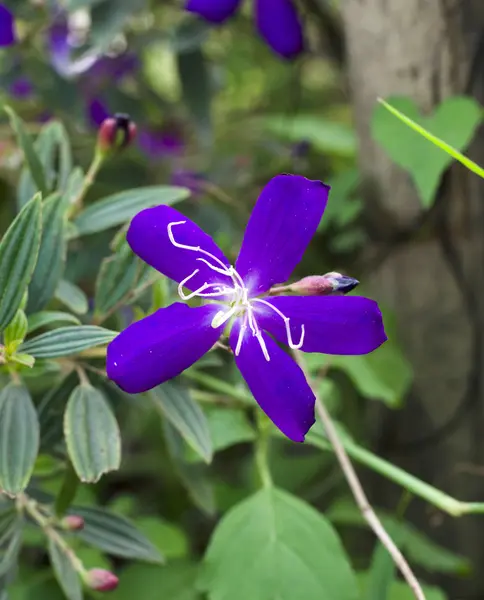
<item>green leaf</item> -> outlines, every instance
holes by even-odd
[[[62,279],[59,284],[55,292],[55,297],[64,305],[77,314],[82,315],[87,313],[88,309],[88,299],[84,292],[79,287],[67,280]]]
[[[28,333],[31,333],[41,328],[48,327],[55,324],[62,323],[70,323],[78,325],[81,323],[78,318],[72,314],[58,311],[41,311],[34,314],[29,315],[28,320]]]
[[[121,573],[119,587],[109,596],[113,600],[131,600],[135,597],[145,600],[199,600],[200,596],[196,587],[196,579],[198,572],[198,566],[187,562],[175,561],[163,567],[159,567],[151,565],[136,565],[130,566]]]
[[[95,303],[95,315],[104,315],[135,288],[142,264],[140,260],[132,251],[127,242],[123,242],[120,248],[115,255],[103,260],[96,280]]]
[[[38,155],[34,148],[32,140],[30,136],[25,129],[24,123],[18,116],[11,107],[5,106],[4,108],[10,120],[11,125],[16,135],[18,143],[24,155],[25,160],[32,177],[36,184],[37,188],[44,196],[48,194],[48,188],[42,164]]]
[[[91,36],[92,42],[97,50],[107,51],[111,43],[117,35],[121,33],[127,21],[134,13],[142,8],[146,5],[146,0],[105,0],[102,2],[93,2],[90,0],[90,5],[94,4],[91,14],[92,25],[91,28]]]
[[[153,545],[130,521],[125,518],[100,508],[73,507],[72,513],[83,517],[85,521],[85,527],[76,534],[86,543],[96,547],[113,556],[159,564],[163,563],[163,558]]]
[[[67,377],[60,381],[57,386],[51,387],[42,399],[39,406],[39,420],[41,431],[41,449],[51,449],[56,447],[63,439],[63,418],[68,398],[78,383],[78,376],[75,372],[71,372]]]
[[[57,580],[65,595],[68,600],[82,600],[83,596],[81,584],[79,578],[63,548],[59,547],[50,537],[48,543],[48,550],[51,563]]]
[[[74,222],[79,236],[95,233],[121,225],[129,221],[140,211],[146,208],[161,204],[171,205],[189,197],[189,191],[183,188],[168,186],[152,186],[121,192],[106,198],[91,205],[82,212]]]
[[[20,305],[35,267],[40,244],[41,234],[42,205],[40,195],[35,195],[24,207],[14,220],[8,229],[0,244],[0,332],[11,321]]]
[[[96,483],[105,474],[111,471],[119,469],[121,458],[121,440],[118,424],[110,406],[100,391],[89,385],[80,385],[72,393],[69,399],[64,418],[64,432],[69,456],[80,480],[89,483]]]
[[[188,464],[184,459],[185,444],[183,439],[176,428],[172,425],[170,421],[165,420],[163,426],[167,447],[174,464],[175,469],[194,503],[200,509],[209,516],[214,516],[216,509],[216,504],[214,491],[212,483],[207,473],[207,467],[203,464]]]
[[[371,565],[368,574],[368,579],[365,593],[364,600],[387,600],[391,586],[395,576],[396,568],[392,558],[384,546],[379,541],[375,547],[372,557]]]
[[[29,393],[26,387],[13,383],[6,386],[0,393],[0,488],[9,495],[15,495],[23,491],[26,487],[32,474],[39,448],[39,424],[36,411]]]
[[[211,438],[206,418],[200,407],[191,397],[187,389],[173,383],[168,382],[154,389],[150,395],[156,406],[179,432],[183,438],[207,463],[211,463],[213,452]]]
[[[311,506],[281,490],[270,488],[265,488],[236,506],[227,513],[216,528],[205,557],[201,585],[211,600],[248,600],[293,600],[300,597],[309,600],[356,600],[359,596],[356,581],[341,543],[329,522]]]
[[[293,142],[308,141],[318,150],[322,153],[328,153],[350,158],[356,155],[357,144],[356,135],[353,127],[318,115],[307,115],[301,114],[292,116],[272,114],[256,121],[267,131],[282,138]]]
[[[415,600],[415,596],[406,582],[398,581],[394,580],[389,587],[388,595],[386,596],[384,600]],[[424,585],[422,588],[425,596],[425,600],[447,600],[447,596],[438,588]],[[358,582],[363,593],[362,597],[365,598],[370,596],[364,595],[368,588],[368,573],[364,572],[357,575]]]
[[[107,344],[113,340],[119,333],[98,326],[86,325],[79,326],[68,326],[49,331],[29,340],[20,346],[19,351],[30,354],[36,358],[53,358],[72,355],[93,347]]]
[[[187,556],[189,552],[189,541],[187,535],[182,528],[157,517],[142,517],[136,519],[134,522],[137,528],[160,552],[164,556],[168,559],[183,558]]]
[[[423,206],[428,209],[432,204],[443,173],[452,162],[453,156],[463,162],[464,157],[459,153],[469,145],[482,119],[480,106],[473,98],[461,96],[446,98],[436,109],[433,115],[424,117],[420,115],[417,107],[411,98],[397,97],[389,98],[386,104],[378,104],[375,109],[372,121],[372,132],[375,139],[385,150],[394,162],[409,172],[417,188]],[[474,168],[472,170],[483,176],[484,170],[478,167],[478,171]],[[445,139],[447,144],[443,153],[443,142],[437,138]],[[466,167],[477,166],[470,161],[466,161]],[[396,119],[400,115],[408,117]],[[393,106],[396,110],[390,111]]]
[[[204,145],[210,145],[212,134],[211,116],[212,86],[210,69],[201,47],[187,48],[177,54],[178,70],[182,92],[183,99],[188,109],[192,115],[197,128],[200,139]]]
[[[29,288],[27,311],[31,313],[40,310],[47,304],[54,294],[64,269],[67,246],[65,237],[66,223],[66,204],[65,197],[59,194],[55,194],[44,201],[42,219],[43,223],[41,243],[36,265]]]

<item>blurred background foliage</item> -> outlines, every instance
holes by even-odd
[[[5,3],[15,13],[18,42],[0,51],[0,97],[14,112],[2,112],[0,123],[0,228],[4,233],[21,207],[25,206],[38,188],[26,147],[37,153],[49,190],[76,200],[92,160],[99,126],[106,116],[126,112],[138,126],[137,141],[105,162],[60,237],[46,270],[31,281],[27,308],[29,332],[48,332],[59,326],[95,325],[118,331],[130,321],[173,301],[177,290],[138,263],[122,240],[126,222],[142,207],[170,201],[210,233],[230,258],[235,257],[246,221],[262,186],[277,173],[291,172],[326,181],[333,189],[318,233],[299,268],[298,276],[338,271],[363,279],[362,292],[371,296],[371,261],[366,260],[372,232],[364,224],[363,179],[358,166],[358,137],[354,127],[345,60],[343,25],[337,1],[308,0],[300,2],[310,50],[293,62],[280,60],[258,37],[252,25],[250,2],[245,2],[237,18],[216,28],[183,11],[182,2],[131,0],[11,0]],[[72,486],[73,475],[62,440],[62,414],[78,382],[69,361],[24,343],[25,353],[38,357],[34,368],[21,372],[38,412],[41,428],[40,448],[29,493],[41,502],[71,494],[75,514],[85,514],[86,529],[68,538],[86,567],[115,569],[121,581],[112,598],[195,600],[205,594],[214,599],[275,599],[274,584],[279,570],[293,569],[297,600],[331,599],[405,600],[413,595],[397,577],[387,554],[373,542],[348,492],[342,475],[318,430],[305,446],[291,444],[273,435],[268,462],[276,485],[305,502],[294,507],[282,491],[274,501],[275,513],[287,526],[281,536],[295,560],[265,557],[262,574],[250,562],[266,520],[264,491],[250,497],[258,487],[253,451],[259,437],[253,401],[226,356],[213,353],[174,382],[145,397],[127,397],[103,378],[103,352],[91,347],[109,340],[109,335],[73,348],[93,385],[116,414],[122,438],[122,463],[115,448],[107,475],[94,485]],[[360,447],[371,445],[375,427],[367,403],[381,402],[387,411],[401,408],[412,384],[412,367],[398,343],[398,328],[390,308],[382,304],[389,341],[371,355],[354,357],[310,356],[308,361],[322,397],[350,441]],[[2,599],[79,599],[80,589],[57,567],[58,584],[46,558],[45,539],[29,521],[23,530],[23,545],[18,541],[8,505],[0,524]],[[471,578],[474,565],[446,542],[439,544],[404,517],[415,495],[431,501],[418,485],[398,491],[399,501],[380,508],[378,493],[372,494],[384,524],[427,584],[427,600],[444,600],[449,581]],[[375,140],[414,181],[423,209],[431,208],[450,159],[377,107],[370,125]],[[441,103],[434,117],[423,119],[409,97],[392,97],[393,104],[457,148],[465,151],[480,123],[483,111],[473,98],[457,95]],[[71,71],[62,71],[50,50],[53,20],[60,10],[67,11],[73,41]],[[101,475],[75,462],[78,439],[67,439],[68,452],[78,474],[85,468],[84,479],[97,482]],[[303,534],[304,551],[296,545],[302,523],[311,525],[321,538]],[[95,507],[103,507],[135,524],[138,533],[121,519],[114,524]],[[222,578],[241,577],[249,581],[245,590],[232,589]],[[73,72],[92,52],[103,56],[90,68]],[[200,566],[209,546],[210,564],[223,565],[224,574]],[[214,539],[212,534],[221,517],[236,505],[239,513],[231,512]],[[329,587],[312,582],[313,569],[320,569]],[[352,580],[351,568],[357,578],[334,596],[340,578]],[[339,532],[349,558],[345,558],[331,527]],[[55,272],[51,290],[45,287],[48,269]],[[397,474],[389,477],[406,487]],[[66,244],[65,268],[61,247]]]

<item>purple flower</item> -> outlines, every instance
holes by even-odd
[[[197,196],[203,192],[203,184],[206,180],[205,176],[201,173],[191,170],[179,167],[172,170],[170,180],[170,184],[176,186],[187,188],[191,191],[193,196]]]
[[[62,76],[66,78],[73,78],[84,73],[93,67],[100,57],[99,53],[95,51],[90,51],[86,52],[78,58],[74,58],[74,48],[69,40],[69,29],[67,21],[63,18],[56,21],[50,28],[48,38],[48,43],[51,63],[55,70]]]
[[[8,90],[11,96],[20,100],[25,100],[31,97],[34,92],[34,88],[31,82],[27,77],[23,76],[19,76],[11,83]]]
[[[292,0],[255,0],[255,21],[259,32],[269,46],[280,56],[287,59],[292,59],[299,55],[304,49],[304,39],[302,25],[300,18]],[[213,23],[221,23],[235,14],[242,0],[187,0],[185,7],[187,11],[194,13]]]
[[[107,349],[107,375],[128,394],[144,392],[180,374],[211,349],[223,333],[228,323],[232,322],[229,340],[238,367],[260,407],[283,433],[292,440],[302,442],[313,423],[315,397],[300,368],[278,343],[307,352],[350,355],[370,353],[386,340],[381,314],[376,303],[368,298],[352,296],[266,296],[272,286],[287,280],[302,257],[308,244],[315,233],[327,203],[329,187],[320,182],[293,175],[279,175],[272,179],[263,190],[250,218],[235,267],[231,265],[212,239],[196,225],[170,206],[162,205],[142,211],[132,221],[126,238],[134,252],[151,266],[178,283],[178,293],[184,301],[198,296],[208,302],[194,309],[183,303],[175,303],[131,325],[116,337]]]
[[[112,116],[106,104],[99,98],[92,98],[87,101],[86,108],[88,120],[91,125],[95,128],[99,128],[104,121],[108,118]]]
[[[179,132],[174,129],[164,127],[159,129],[145,129],[140,132],[139,139],[139,146],[146,154],[152,158],[178,157],[183,154],[186,148],[185,141]]]
[[[4,47],[9,46],[14,44],[16,40],[15,30],[14,17],[11,11],[2,3],[0,3],[0,47]]]

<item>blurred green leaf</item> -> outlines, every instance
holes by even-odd
[[[49,190],[47,184],[44,170],[39,157],[35,149],[31,138],[26,130],[23,122],[11,107],[5,106],[4,108],[10,120],[11,125],[16,135],[18,144],[23,152],[26,163],[38,189],[44,196],[48,194]]]
[[[388,595],[386,596],[384,600],[415,600],[415,596],[407,583],[395,580],[389,587]],[[447,600],[447,597],[440,588],[423,585],[422,587],[426,600]],[[358,583],[362,592],[362,597],[366,598],[365,593],[368,589],[368,572],[362,572],[357,574]]]
[[[55,292],[55,297],[63,304],[77,314],[82,315],[88,312],[88,300],[86,295],[79,287],[67,280],[62,279],[59,284]]]
[[[356,600],[359,596],[356,581],[341,543],[329,522],[311,506],[284,491],[272,488],[264,488],[229,511],[219,523],[210,542],[204,561],[200,584],[211,600],[257,598],[263,600],[303,598],[307,600]]]
[[[189,541],[184,531],[179,527],[171,523],[169,523],[157,517],[142,517],[134,520],[134,523],[138,530],[145,535],[148,540],[158,549],[163,556],[170,560],[176,558],[184,558],[188,555],[189,549]]]
[[[398,119],[383,104],[377,104],[372,119],[372,133],[377,142],[382,146],[394,162],[409,172],[417,188],[423,207],[428,208],[432,205],[442,174],[452,162],[452,156],[443,151],[436,145],[431,143],[423,136]],[[388,104],[434,135],[445,140],[459,152],[468,146],[482,120],[481,107],[473,98],[461,96],[455,96],[446,99],[439,105],[431,116],[423,117],[412,99],[405,97],[396,97],[388,98]]]
[[[42,205],[40,195],[35,195],[24,207],[11,224],[0,243],[0,331],[5,328],[17,312],[35,267],[40,244],[41,234]]]
[[[153,390],[150,395],[156,406],[162,413],[180,433],[185,441],[203,458],[205,462],[210,463],[212,459],[213,452],[209,429],[205,415],[199,406],[192,398],[187,389],[171,382],[167,382]]]
[[[37,358],[53,358],[72,355],[93,347],[107,344],[113,340],[118,333],[98,326],[88,325],[82,325],[78,326],[68,326],[49,331],[29,340],[20,346],[19,351],[29,354]]]
[[[65,197],[59,194],[55,194],[44,200],[42,214],[42,236],[36,265],[29,288],[27,311],[31,313],[43,309],[53,296],[63,272],[67,250],[65,236],[66,222],[66,206]]]
[[[23,491],[26,487],[33,471],[39,448],[39,424],[37,414],[31,398],[28,389],[22,385],[11,383],[0,392],[0,488],[9,495],[15,495]]]
[[[93,2],[90,0],[88,4],[92,5],[91,18],[92,22],[91,31],[91,40],[96,49],[104,51],[108,50],[113,40],[123,29],[127,21],[136,12],[143,8],[146,4],[146,0],[103,0],[103,2]]]
[[[55,324],[62,323],[70,323],[78,325],[81,323],[78,318],[72,314],[58,311],[40,311],[28,316],[28,333],[31,333],[41,328],[48,327]]]
[[[78,575],[74,569],[70,560],[62,547],[58,546],[56,542],[49,538],[48,543],[48,550],[51,563],[57,580],[68,600],[82,600],[83,596],[81,584]]]
[[[130,600],[134,597],[138,597],[143,600],[199,600],[200,596],[196,587],[196,579],[198,572],[198,567],[192,563],[175,561],[164,567],[159,567],[147,565],[138,565],[130,566],[122,572],[118,589],[110,595],[113,600]]]
[[[163,557],[151,542],[127,519],[103,509],[82,507],[73,507],[71,512],[84,518],[85,526],[77,535],[85,542],[102,550],[108,554],[117,557],[159,564],[163,563]]]
[[[98,232],[123,224],[129,221],[139,212],[144,209],[161,204],[171,205],[185,199],[190,195],[189,191],[183,188],[166,186],[154,186],[129,190],[112,195],[89,206],[78,216],[74,223],[77,229],[77,234],[81,236]]]
[[[257,119],[255,124],[258,124],[268,132],[295,143],[305,139],[310,142],[312,146],[321,152],[352,158],[356,155],[357,142],[354,129],[348,125],[337,121],[327,119],[316,114],[312,115],[297,114],[292,116],[271,114]]]
[[[109,405],[101,392],[90,385],[82,384],[73,391],[68,402],[64,418],[64,434],[70,459],[80,480],[89,483],[95,483],[105,474],[111,471],[119,469],[121,458],[121,440],[118,423]]]

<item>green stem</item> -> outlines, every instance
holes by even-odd
[[[92,186],[97,176],[104,161],[105,157],[103,153],[96,151],[90,166],[84,178],[83,184],[77,196],[72,202],[69,213],[69,217],[74,217],[82,208],[84,199],[87,193]]]
[[[225,394],[235,399],[240,401],[245,405],[254,405],[254,401],[250,393],[249,393],[244,389],[237,388],[230,384],[220,380],[217,378],[197,370],[189,369],[184,372],[183,376],[203,385],[208,388],[220,393]]]
[[[269,463],[270,424],[268,419],[264,413],[258,409],[256,414],[259,434],[255,444],[255,454],[254,456],[255,462],[262,486],[266,488],[272,487],[273,483]]]

